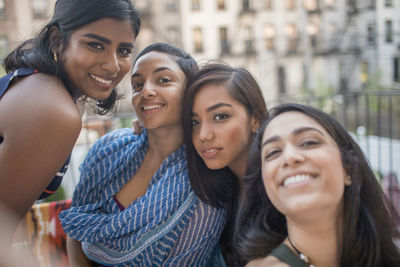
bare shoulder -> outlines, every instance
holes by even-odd
[[[56,127],[67,128],[74,133],[79,132],[81,125],[81,117],[78,109],[72,98],[61,82],[55,77],[48,75],[39,73],[24,78],[12,85],[12,87],[4,96],[0,104],[0,114],[4,114],[2,121],[8,121],[11,123],[20,122],[27,126],[31,124],[38,126],[51,125]],[[6,127],[3,123],[0,127]]]
[[[290,267],[289,265],[280,261],[276,258],[272,256],[266,256],[268,257],[260,258],[256,259],[249,262],[246,266],[247,267]]]

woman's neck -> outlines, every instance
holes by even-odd
[[[291,250],[298,250],[306,256],[307,256],[311,264],[317,267],[323,266],[326,267],[335,267],[339,266],[338,250],[339,238],[339,223],[334,220],[327,220],[324,222],[318,222],[300,225],[288,220],[288,233],[291,240],[296,249],[294,249],[287,238],[284,243],[293,249]]]
[[[152,130],[148,130],[148,136],[149,144],[147,153],[150,153],[154,155],[159,155],[160,159],[164,159],[182,145],[183,141],[183,132],[181,127],[171,127],[167,128]]]

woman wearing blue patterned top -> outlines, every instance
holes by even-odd
[[[198,66],[193,58],[182,50],[163,43],[156,43],[145,48],[138,56],[134,64],[132,78],[133,96],[132,101],[136,114],[144,129],[141,135],[134,135],[131,129],[118,130],[106,135],[94,144],[81,167],[81,177],[74,193],[72,207],[60,215],[63,227],[68,236],[68,250],[70,261],[73,266],[88,266],[91,260],[98,265],[109,266],[205,266],[214,252],[225,221],[225,210],[211,207],[198,199],[191,188],[187,173],[186,152],[183,143],[181,112],[183,91]]]
[[[57,0],[52,18],[35,38],[25,41],[5,58],[4,65],[7,75],[0,79],[0,202],[8,209],[15,213],[19,221],[24,216],[36,199],[52,193],[57,189],[65,172],[69,157],[82,126],[81,116],[77,103],[78,99],[90,98],[97,102],[98,113],[101,114],[111,110],[117,98],[116,87],[130,69],[132,60],[131,56],[134,40],[138,33],[140,26],[139,16],[130,0],[112,0],[108,1],[98,0]],[[9,243],[15,229],[10,229]]]

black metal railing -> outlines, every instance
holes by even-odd
[[[380,179],[393,172],[396,176],[400,174],[400,89],[392,89],[394,90],[350,92],[333,94],[304,96],[298,97],[283,97],[276,101],[268,102],[269,108],[277,104],[290,102],[306,104],[321,109],[335,118],[350,132],[351,132],[360,145]]]
[[[268,109],[277,104],[291,102],[306,104],[321,109],[335,118],[352,134],[363,150],[372,167],[380,180],[387,176],[393,175],[399,178],[400,172],[400,89],[383,91],[368,91],[354,92],[320,95],[313,95],[297,97],[283,97],[276,101],[267,101]],[[92,139],[96,139],[106,132],[119,128],[132,127],[133,113],[127,114],[120,114],[112,118],[108,118],[112,121],[113,128],[109,122],[94,123],[90,124],[90,121],[94,118],[88,118],[86,124],[91,126],[85,128],[98,132],[98,136]],[[79,177],[77,169],[83,158],[78,158],[71,162],[71,169],[75,170],[73,176],[75,185]],[[94,140],[80,148],[87,151]],[[105,120],[102,116],[96,120]],[[91,139],[87,136],[86,140]]]

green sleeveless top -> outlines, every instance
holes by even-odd
[[[268,256],[273,256],[275,257],[282,262],[286,263],[292,267],[307,267],[309,266],[296,255],[286,244],[283,243],[280,245],[271,252]]]

